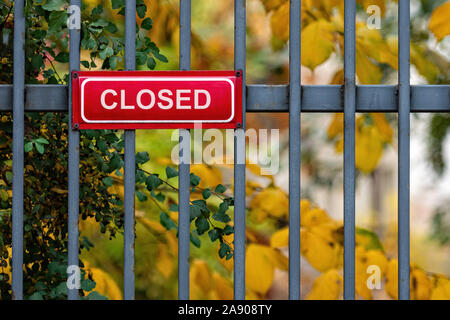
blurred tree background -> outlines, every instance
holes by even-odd
[[[302,114],[302,250],[302,299],[342,299],[343,201],[342,179],[343,119],[341,114]],[[357,114],[356,130],[357,197],[356,202],[357,239],[356,266],[358,299],[397,299],[397,128],[397,114]],[[444,189],[450,177],[446,164],[450,159],[448,132],[450,116],[446,114],[414,114],[412,118],[411,201],[412,299],[450,299],[450,246],[450,194]],[[177,179],[171,153],[177,142],[172,140],[173,130],[138,130],[137,135],[137,150],[141,156],[140,167],[144,182],[137,186],[136,219],[136,299],[177,299]],[[247,128],[280,130],[280,170],[274,176],[262,176],[257,165],[248,165],[247,200],[247,234],[246,271],[247,299],[285,299],[288,292],[287,228],[288,222],[288,114],[247,114]],[[254,84],[285,84],[289,82],[288,40],[289,34],[289,0],[247,0],[247,82]],[[343,84],[343,0],[303,0],[302,5],[302,84]],[[358,0],[356,59],[357,80],[361,84],[397,84],[397,0]],[[411,84],[450,84],[450,0],[411,0]],[[232,299],[232,274],[233,260],[226,248],[233,245],[232,221],[213,221],[203,235],[198,226],[204,221],[195,216],[191,249],[191,299]],[[234,1],[194,0],[192,4],[192,70],[233,70],[234,53],[233,42]],[[178,70],[179,26],[179,0],[143,0],[137,6],[146,6],[145,13],[138,15],[138,68],[142,70]],[[87,273],[97,284],[95,290],[111,299],[121,299],[123,263],[123,241],[120,218],[113,224],[114,236],[100,231],[94,210],[87,210],[93,213],[80,222],[81,236],[85,244],[81,254]],[[82,53],[82,70],[123,69],[121,38],[123,34],[122,0],[84,0],[85,24],[97,29],[103,28],[108,41],[103,48],[90,43],[96,37],[86,38]],[[233,216],[232,200],[233,166],[200,164],[191,166],[193,191],[191,201],[204,201],[209,210]],[[54,57],[42,62],[31,59],[29,70],[38,70],[29,75],[28,82],[63,83],[68,62],[56,53]],[[121,164],[97,179],[106,180],[104,194],[122,199]],[[380,266],[383,278],[382,290],[368,290],[366,268],[373,264]],[[370,15],[366,10],[371,4],[381,8],[381,29],[368,29],[366,22]],[[1,21],[3,34],[12,29],[11,1],[3,1]],[[2,47],[2,83],[12,82],[4,74],[10,73],[12,62],[9,51]],[[10,185],[4,177],[0,195],[5,203],[10,203]],[[58,2],[57,12],[64,11],[65,0],[32,1],[40,6]],[[122,151],[120,132],[117,141],[111,142],[120,156]],[[110,164],[114,157],[114,153],[107,155],[103,162]],[[215,226],[217,222],[221,238],[216,242]],[[67,45],[53,40],[58,50]],[[100,138],[88,134],[86,140],[95,141]],[[90,15],[100,4],[103,10]],[[41,29],[52,28],[50,22]],[[10,117],[1,121],[10,124]],[[11,133],[4,129],[5,137]],[[4,217],[2,223],[10,223]]]

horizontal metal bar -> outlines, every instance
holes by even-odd
[[[288,112],[289,90],[289,85],[247,85],[247,112]],[[67,111],[67,87],[63,85],[25,85],[25,111],[60,112]],[[356,92],[356,112],[398,112],[397,86],[387,85],[358,85]],[[304,85],[302,89],[302,112],[343,112],[342,86],[336,85]],[[411,112],[450,112],[450,85],[420,85],[411,87]],[[0,85],[0,111],[12,111],[12,85]]]

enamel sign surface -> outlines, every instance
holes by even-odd
[[[72,122],[74,128],[83,129],[153,129],[176,128],[192,128],[201,124],[201,128],[237,128],[241,126],[242,118],[242,79],[240,71],[73,71],[72,76]]]

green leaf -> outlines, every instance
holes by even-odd
[[[38,54],[37,54],[33,56],[31,62],[33,68],[36,69],[40,69],[44,64],[44,63],[42,55]]]
[[[92,15],[98,15],[102,13],[103,12],[103,8],[101,4],[100,3],[97,7],[93,8],[91,12],[92,12]]]
[[[44,147],[43,145],[39,143],[35,143],[36,150],[41,154],[43,154],[45,150],[44,151]]]
[[[31,300],[42,300],[44,299],[41,293],[40,292],[36,292],[34,293],[30,296],[29,297],[28,299]]]
[[[55,292],[57,296],[62,296],[67,295],[68,290],[66,282],[62,282],[55,288]]]
[[[221,184],[220,184],[216,186],[215,191],[215,192],[220,193],[224,193],[226,190],[226,188]]]
[[[202,196],[205,200],[209,198],[211,196],[211,192],[209,188],[205,189],[202,193]]]
[[[168,59],[163,55],[159,53],[153,53],[153,54],[155,57],[156,58],[162,62],[167,63],[168,61]]]
[[[114,0],[110,1],[112,2],[112,9],[119,9],[125,6],[125,0]]]
[[[171,167],[166,167],[166,172],[167,178],[171,179],[170,178],[178,176],[178,171]]]
[[[201,246],[201,242],[200,239],[191,233],[190,236],[190,240],[192,244],[198,248],[202,247]]]
[[[147,67],[152,70],[156,67],[156,62],[154,58],[153,57],[149,57],[147,61]]]
[[[69,62],[69,53],[67,52],[60,52],[55,58],[56,61],[58,62],[65,63]]]
[[[219,211],[213,214],[212,218],[217,221],[226,223],[232,220],[231,219],[227,214]]]
[[[195,205],[191,205],[190,208],[190,219],[191,221],[200,216],[201,214],[201,208]]]
[[[136,163],[139,164],[143,164],[149,161],[150,159],[148,152],[140,152],[136,154]]]
[[[225,256],[231,252],[231,248],[226,243],[222,242],[221,241],[219,252],[219,256],[220,258],[224,258]]]
[[[62,6],[66,3],[65,0],[48,0],[46,4],[42,6],[42,8],[48,11],[55,11],[61,9]]]
[[[153,194],[155,193],[152,191],[152,195],[156,200],[160,202],[164,202],[166,198],[165,195],[164,196],[161,192],[157,194]]]
[[[152,19],[148,17],[144,19],[141,23],[141,27],[147,30],[150,30],[152,27]]]
[[[171,220],[171,219],[166,213],[162,212],[160,214],[160,221],[161,223],[167,230],[176,229],[177,227],[173,220]]]
[[[24,146],[24,150],[25,152],[29,152],[31,151],[33,147],[33,143],[31,142],[27,142]]]
[[[234,233],[234,227],[229,225],[228,225],[223,229],[223,233],[226,235],[229,235],[233,233]]]
[[[82,65],[86,68],[89,68],[90,65],[88,61],[82,60],[84,61],[80,61],[81,65]]]
[[[95,291],[93,292],[91,292],[87,297],[88,300],[108,300],[107,297],[104,296]]]
[[[139,201],[143,202],[147,200],[148,199],[146,195],[140,191],[138,190],[136,190],[136,195]]]
[[[384,252],[384,249],[382,244],[377,235],[373,232],[369,230],[357,227],[356,230],[356,234],[360,236],[361,236],[362,241],[361,241],[366,250],[380,250]]]
[[[169,210],[175,212],[179,211],[179,208],[177,204],[171,204],[169,208]]]
[[[88,279],[84,279],[80,281],[81,289],[85,291],[90,291],[94,289],[96,285],[96,283],[92,280]]]
[[[105,48],[101,51],[100,51],[99,55],[100,59],[104,60],[109,57],[111,57],[114,53],[113,49],[111,47],[107,47]]]
[[[213,229],[208,232],[209,238],[210,238],[212,242],[215,242],[218,238],[219,240],[219,238],[221,234],[221,230],[217,228],[215,228]]]
[[[190,185],[196,187],[194,186],[198,186],[200,182],[200,178],[193,173],[191,173],[190,176]]]
[[[197,229],[197,233],[200,235],[201,235],[210,229],[210,225],[207,219],[202,216],[199,216],[195,221],[195,225]]]
[[[44,138],[41,137],[36,139],[33,141],[41,144],[49,144],[48,140],[47,140]]]
[[[157,176],[153,174],[151,174],[147,177],[146,181],[147,189],[151,190],[155,189],[162,184],[162,183],[161,179]]]
[[[106,177],[102,179],[103,184],[107,187],[111,187],[113,185],[113,181],[112,177]]]
[[[144,4],[140,5],[139,4],[136,8],[137,12],[139,18],[144,18],[147,10],[147,6]]]

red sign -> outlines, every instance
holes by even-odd
[[[73,127],[81,129],[136,129],[193,128],[197,124],[201,124],[202,128],[236,128],[241,126],[242,118],[242,79],[240,71],[73,71],[72,76],[72,83]]]

